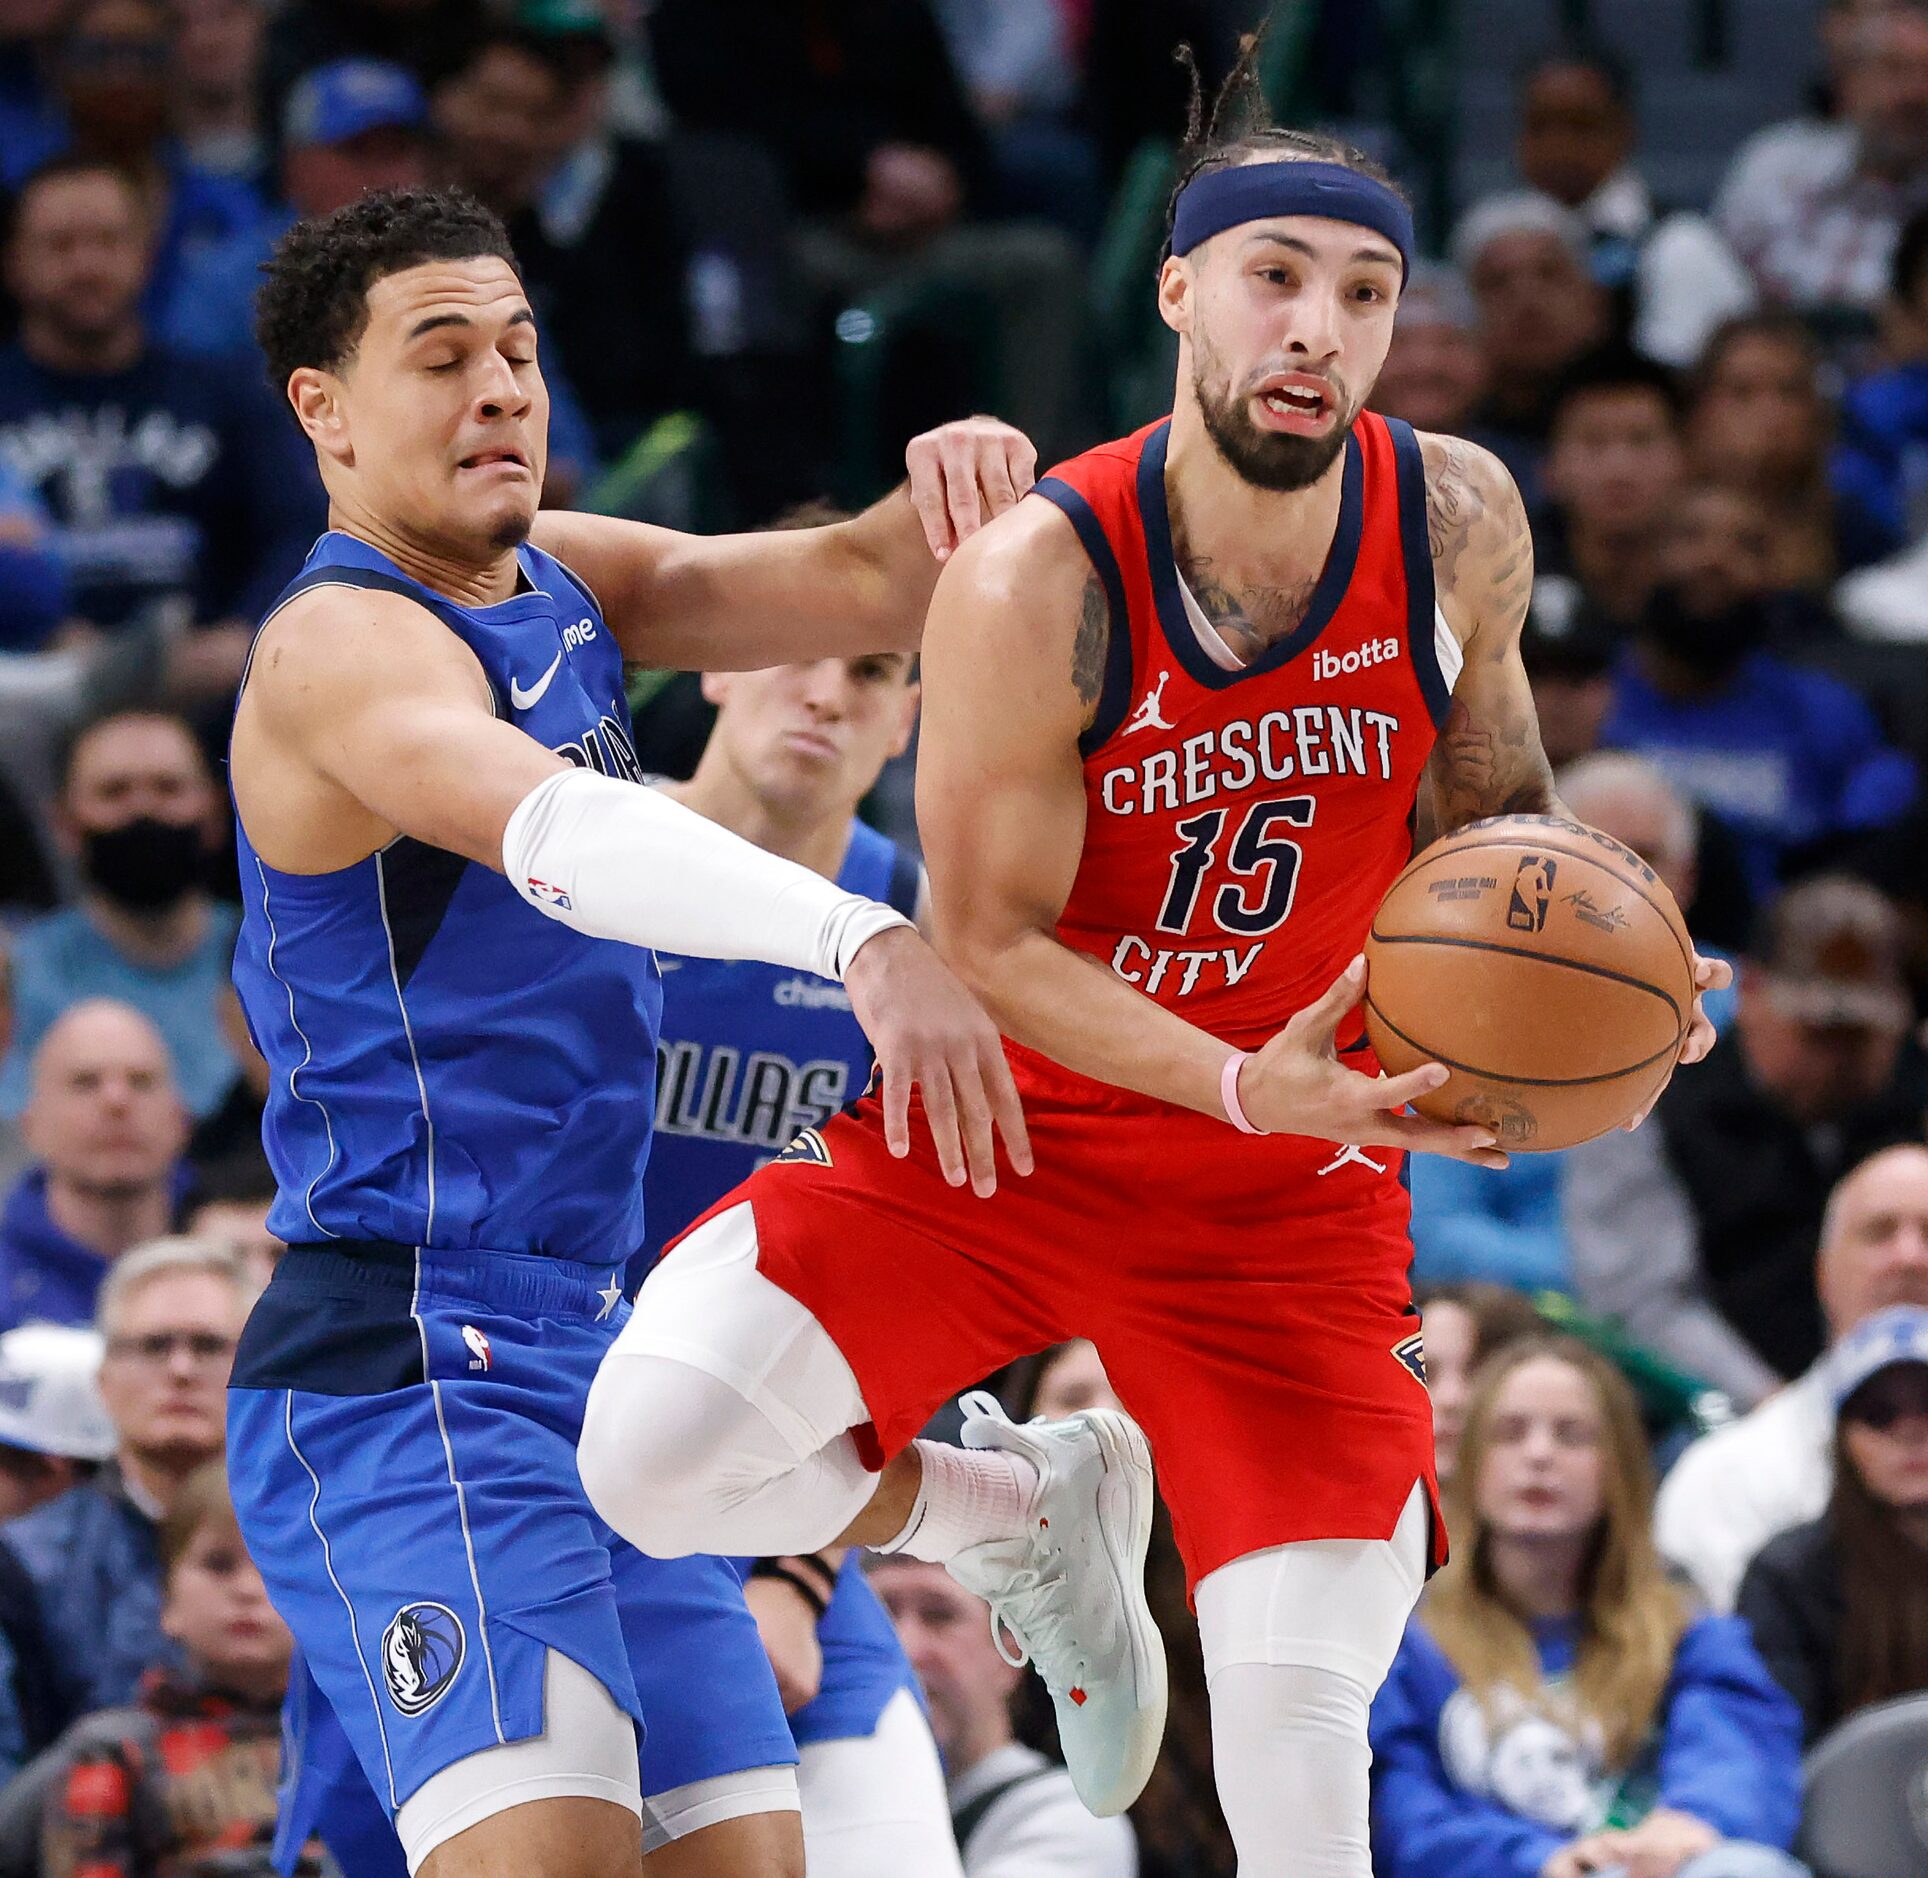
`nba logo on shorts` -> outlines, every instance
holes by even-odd
[[[471,1371],[488,1372],[492,1366],[492,1355],[490,1343],[485,1334],[472,1325],[465,1324],[460,1328],[463,1341],[472,1354],[467,1367]]]
[[[457,1614],[442,1604],[424,1601],[402,1606],[382,1635],[382,1667],[390,1698],[403,1717],[417,1717],[435,1704],[451,1685],[465,1660],[465,1635]]]

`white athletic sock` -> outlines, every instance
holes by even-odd
[[[903,1530],[877,1550],[888,1554],[901,1553],[924,1561],[944,1563],[972,1545],[1015,1536],[1023,1530],[1039,1478],[1035,1466],[1021,1457],[999,1449],[970,1450],[921,1439],[913,1443],[922,1460],[921,1485]]]

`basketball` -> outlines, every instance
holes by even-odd
[[[1367,939],[1367,1035],[1388,1075],[1436,1061],[1452,1071],[1450,1080],[1414,1105],[1432,1119],[1487,1127],[1509,1153],[1562,1149],[1607,1132],[1636,1114],[1668,1076],[1692,1012],[1692,946],[1675,899],[1651,868],[1630,850],[1596,830],[1552,817],[1506,816],[1478,822],[1429,846],[1398,876],[1379,907]]]

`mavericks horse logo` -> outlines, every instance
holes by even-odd
[[[382,1666],[390,1698],[403,1717],[415,1717],[426,1711],[446,1692],[461,1668],[465,1653],[465,1637],[461,1622],[454,1612],[440,1603],[422,1601],[403,1606],[390,1623],[382,1638]]]

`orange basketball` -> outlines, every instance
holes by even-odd
[[[1366,1026],[1373,1046],[1388,1075],[1434,1061],[1451,1069],[1451,1079],[1415,1106],[1434,1119],[1486,1126],[1509,1152],[1554,1151],[1605,1133],[1634,1115],[1667,1078],[1692,1011],[1692,947],[1670,890],[1636,854],[1594,829],[1552,817],[1505,816],[1474,824],[1427,847],[1395,881],[1379,907],[1367,941]]]

